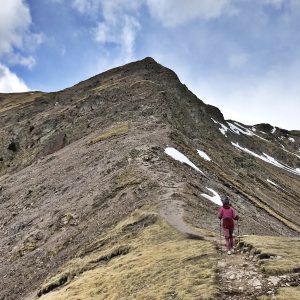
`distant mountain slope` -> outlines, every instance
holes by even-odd
[[[181,83],[174,72],[160,65],[150,58],[142,60],[103,73],[62,91],[53,93],[0,94],[0,266],[0,276],[3,280],[0,299],[21,299],[39,288],[46,277],[56,274],[59,268],[74,257],[78,258],[96,250],[86,248],[137,209],[149,205],[156,208],[167,220],[181,231],[186,231],[179,218],[184,217],[184,223],[211,233],[219,231],[216,213],[221,196],[228,195],[241,216],[241,233],[246,234],[299,236],[300,230],[299,198],[300,194],[300,132],[284,130],[267,124],[249,126],[230,120],[226,121],[219,109],[201,101]]]

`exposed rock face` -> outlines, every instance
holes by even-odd
[[[0,295],[0,299],[21,299],[28,293],[36,289],[49,274],[55,274],[57,268],[74,256],[101,233],[134,210],[146,204],[167,206],[173,201],[181,203],[185,211],[185,220],[196,226],[217,232],[219,224],[216,218],[217,205],[202,196],[203,192],[210,195],[209,187],[222,196],[228,195],[241,216],[241,230],[243,234],[285,235],[294,236],[300,233],[299,197],[300,193],[300,136],[298,131],[289,132],[266,124],[248,126],[232,121],[226,122],[218,109],[202,102],[181,83],[174,72],[158,64],[151,57],[140,61],[110,70],[62,91],[54,93],[33,92],[21,94],[0,94],[0,266],[0,276],[3,280]],[[175,160],[164,152],[167,146],[177,148],[205,174]],[[197,149],[208,154],[212,161],[205,160],[197,153]]]

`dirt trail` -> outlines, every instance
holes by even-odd
[[[246,254],[239,253],[231,255],[228,255],[224,252],[222,257],[218,263],[219,273],[219,284],[222,294],[221,299],[232,300],[238,299],[242,300],[255,299],[261,295],[272,295],[275,293],[277,284],[280,282],[281,278],[273,276],[268,277],[261,273],[254,261],[249,258]]]
[[[181,201],[173,200],[168,200],[163,203],[159,213],[165,218],[167,222],[183,233],[192,238],[208,240],[217,245],[220,251],[220,259],[218,263],[220,295],[220,299],[233,300],[244,300],[257,299],[258,296],[265,295],[271,296],[276,294],[278,288],[297,284],[292,276],[288,275],[276,276],[268,276],[261,272],[257,264],[257,257],[250,257],[248,252],[243,252],[243,249],[236,250],[234,254],[228,256],[224,244],[220,250],[220,242],[217,238],[202,236],[197,232],[192,230],[184,221],[183,217],[184,213],[183,204]]]

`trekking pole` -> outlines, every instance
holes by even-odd
[[[237,220],[238,230],[238,242],[240,245],[240,235],[239,224],[239,220]]]
[[[222,234],[221,230],[222,232],[221,227],[221,219],[220,221],[220,227],[219,225],[220,229],[220,251],[222,257]]]

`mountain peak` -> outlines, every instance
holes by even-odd
[[[68,299],[72,298],[85,299],[95,296],[100,299],[110,299],[112,284],[116,289],[113,297],[142,299],[147,288],[144,280],[151,280],[149,299],[156,298],[162,282],[169,282],[160,298],[164,299],[178,295],[185,299],[200,299],[203,295],[198,282],[208,291],[217,279],[215,264],[217,255],[215,237],[219,230],[218,210],[222,197],[228,196],[240,216],[241,233],[245,234],[298,236],[300,232],[299,205],[300,190],[299,179],[300,174],[299,155],[300,135],[281,131],[268,125],[250,126],[231,120],[225,121],[219,109],[204,103],[182,84],[174,72],[149,57],[102,73],[65,90],[53,93],[0,94],[0,244],[1,260],[0,277],[4,280],[0,293],[0,299],[14,300],[29,299]],[[178,282],[186,282],[186,269],[190,270],[189,278],[196,277],[192,286],[179,286]],[[73,296],[58,297],[54,294],[74,290]],[[299,271],[299,261],[287,266]],[[78,289],[87,291],[87,296],[77,296]],[[76,285],[86,277],[87,284]],[[102,286],[105,275],[109,285]],[[198,240],[190,243],[194,233]],[[197,293],[183,295],[182,291]],[[212,271],[215,277],[206,278]],[[89,276],[91,271],[100,273]],[[209,268],[201,271],[201,266]],[[25,296],[34,294],[34,298]],[[157,287],[152,285],[155,280]]]

